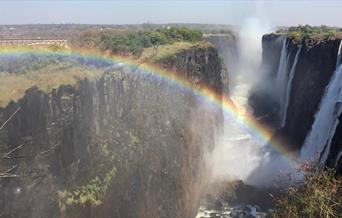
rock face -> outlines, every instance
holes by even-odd
[[[252,92],[250,93],[249,104],[252,107],[254,115],[257,117],[263,117],[263,120],[266,124],[273,125],[275,124],[276,116],[275,102],[271,96],[273,94],[269,88],[270,84],[274,83],[275,78],[278,70],[284,37],[280,35],[273,34],[269,34],[262,37],[262,60],[260,70],[259,72],[263,78],[261,81],[261,83],[252,88]]]
[[[330,167],[335,167],[337,172],[337,174],[342,175],[342,115],[340,115],[338,119],[339,119],[339,123],[337,127],[336,128],[334,136],[332,140],[329,155],[326,164]]]
[[[232,83],[236,82],[235,81],[235,77],[236,75],[239,62],[239,55],[240,57],[238,46],[237,38],[235,35],[231,34],[209,34],[205,36],[206,40],[213,44],[217,49],[218,53],[220,57],[223,61],[225,67],[226,67],[222,74],[223,88],[224,94],[229,97],[229,87],[232,87]]]
[[[314,116],[317,111],[325,89],[329,82],[336,68],[336,59],[339,47],[340,40],[326,40],[313,44],[313,42],[304,41],[300,44],[296,44],[293,40],[288,39],[287,48],[289,59],[289,64],[293,63],[294,58],[300,46],[301,50],[298,57],[298,61],[296,65],[290,91],[288,107],[285,109],[287,114],[284,126],[278,130],[275,137],[286,139],[289,146],[288,150],[296,150],[300,149],[314,121]],[[277,73],[280,59],[281,46],[285,36],[271,34],[263,36],[263,65],[265,81],[274,81],[275,74]],[[264,89],[262,84],[255,88],[255,93],[251,96],[250,101],[256,116],[261,116],[268,115],[264,121],[269,124],[275,126],[275,119],[278,109],[275,105],[275,101],[269,100],[272,95],[271,89]]]
[[[160,77],[126,68],[118,70],[107,70],[102,77],[95,81],[83,80],[77,86],[63,85],[47,95],[36,88],[28,90],[23,99],[0,110],[1,124],[19,108],[19,110],[0,132],[0,148],[3,155],[0,164],[0,172],[7,172],[0,180],[0,217],[92,217],[96,216],[107,217],[194,217],[198,209],[200,192],[206,183],[207,166],[204,160],[205,154],[211,151],[215,145],[215,136],[221,127],[222,110],[206,106],[201,98],[186,88],[173,85]],[[212,48],[194,48],[177,55],[175,59],[163,60],[159,64],[165,67],[174,69],[199,86],[206,84],[218,92],[222,92],[221,66],[216,50]],[[85,192],[81,199],[75,199],[76,191]],[[111,177],[113,169],[116,175]],[[94,197],[93,193],[102,194]]]
[[[301,44],[305,52],[300,54],[296,70],[294,75],[288,108],[287,109],[288,116],[287,117],[285,126],[283,130],[280,130],[287,136],[291,136],[292,143],[297,149],[301,146],[314,121],[314,115],[317,111],[325,89],[329,82],[336,68],[336,59],[339,46],[339,40],[331,40],[327,41],[324,41],[313,47],[308,47],[306,43]],[[292,42],[289,46],[295,46]]]

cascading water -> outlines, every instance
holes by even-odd
[[[341,45],[340,43],[339,51],[337,59],[337,67],[321,101],[319,109],[315,116],[315,120],[312,126],[311,130],[306,139],[300,153],[301,160],[307,160],[311,161],[318,162],[323,165],[326,162],[330,148],[330,144],[335,132],[337,126],[339,122],[338,118],[342,111],[342,66],[340,61],[341,59],[340,55],[341,53]]]
[[[301,49],[301,45],[299,48],[296,54],[292,65],[290,71],[288,71],[289,67],[289,60],[290,56],[287,51],[288,46],[290,42],[287,38],[285,38],[283,43],[278,70],[275,81],[275,87],[277,87],[273,90],[277,90],[276,95],[276,99],[279,105],[279,113],[280,127],[283,127],[285,125],[288,103],[289,105],[289,99],[292,82],[294,75],[294,74],[298,60],[298,56],[299,56]]]
[[[300,46],[295,56],[295,58],[289,74],[289,77],[286,88],[285,102],[284,107],[282,119],[281,126],[282,128],[285,124],[286,120],[287,112],[289,101],[292,84],[292,82],[295,72],[296,67],[298,60],[299,55],[301,50],[301,46]]]
[[[291,55],[288,51],[288,47],[290,42],[286,37],[283,42],[280,58],[278,69],[274,82],[274,97],[277,102],[279,106],[279,127],[284,127],[286,120],[287,111],[292,87],[292,83],[295,73],[300,54],[302,49],[300,44],[298,48],[293,59],[292,64],[290,63]],[[261,153],[262,158],[259,165],[249,177],[246,181],[252,184],[263,185],[269,185],[277,179],[279,175],[286,172],[287,173],[291,172],[295,176],[295,172],[292,170],[295,166],[290,160],[272,149],[270,145],[263,146]]]
[[[279,107],[279,119],[282,120],[284,112],[284,105],[282,105],[285,101],[285,97],[287,81],[287,66],[288,68],[287,60],[288,62],[287,51],[288,42],[287,38],[285,38],[283,44],[281,52],[280,60],[278,69],[275,81],[275,86],[277,91],[275,92],[277,101],[278,101]]]

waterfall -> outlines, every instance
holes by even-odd
[[[321,101],[319,109],[315,116],[315,120],[312,126],[311,130],[306,139],[300,154],[301,160],[307,160],[319,162],[323,165],[326,161],[330,150],[330,145],[333,137],[335,133],[336,128],[339,122],[338,118],[342,111],[342,66],[340,62],[341,45],[340,43],[339,51],[337,59],[337,67]]]
[[[288,103],[289,105],[289,100],[290,92],[295,71],[298,60],[298,57],[301,50],[300,46],[295,56],[293,63],[291,67],[290,72],[288,71],[289,65],[289,60],[290,56],[287,51],[287,47],[288,47],[290,41],[285,38],[282,48],[281,53],[279,65],[275,81],[275,90],[279,90],[276,93],[276,98],[278,102],[279,106],[279,111],[280,127],[283,127],[285,125]]]
[[[342,49],[342,42],[341,40],[339,47],[337,57],[336,68],[337,70],[338,66],[341,64],[342,53],[341,55]]]
[[[287,83],[285,99],[285,102],[283,114],[281,125],[282,128],[285,124],[286,120],[287,112],[289,101],[292,84],[292,79],[293,81],[294,74],[298,60],[299,55],[301,50],[301,47],[300,47],[297,52],[295,56],[294,62],[292,66],[289,74],[289,78]]]
[[[274,93],[276,94],[276,98],[279,104],[279,114],[280,120],[283,116],[283,110],[284,106],[281,104],[286,101],[284,100],[285,95],[284,93],[287,82],[286,84],[287,78],[286,80],[287,74],[287,47],[288,41],[286,37],[285,39],[282,47],[279,65],[276,77],[275,84],[276,86],[274,90],[278,90]]]

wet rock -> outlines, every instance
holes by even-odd
[[[23,98],[17,102],[13,102],[5,108],[0,109],[0,123],[4,122],[18,107],[22,108],[0,133],[0,151],[7,151],[24,144],[16,153],[20,158],[0,162],[0,173],[14,166],[19,166],[12,172],[20,176],[13,179],[0,180],[0,217],[44,217],[59,216],[82,217],[195,217],[200,193],[206,181],[208,168],[204,160],[205,154],[211,151],[215,145],[215,134],[219,132],[222,124],[222,113],[220,109],[214,110],[204,106],[202,99],[185,87],[176,87],[164,79],[153,75],[140,73],[131,69],[119,68],[108,69],[101,78],[93,81],[82,80],[75,86],[65,85],[55,89],[50,94],[35,88],[28,90]],[[193,48],[171,61],[167,60],[159,64],[173,69],[199,86],[209,86],[220,94],[222,90],[221,67],[216,50],[211,48]],[[78,187],[86,185],[104,168],[100,149],[104,146],[115,154],[114,165],[116,169],[116,174],[100,206],[94,207],[89,204],[60,207],[58,191],[66,190],[71,191]],[[23,187],[19,195],[12,192],[18,187]]]

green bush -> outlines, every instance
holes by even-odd
[[[294,31],[289,33],[289,37],[293,39],[295,43],[300,43],[302,41],[302,37],[301,33],[297,32],[298,31]]]
[[[342,211],[342,177],[336,177],[333,170],[327,169],[321,171],[316,167],[309,164],[304,164],[301,169],[301,171],[304,175],[304,179],[297,184],[295,184],[284,190],[283,194],[276,201],[277,211],[274,215],[274,217],[321,217],[329,218],[336,217],[341,217]]]
[[[326,32],[326,38],[331,39],[332,39],[336,38],[337,34],[336,30],[330,30]]]
[[[202,32],[196,30],[192,30],[185,27],[175,28],[174,26],[169,28],[160,28],[155,30],[141,31],[136,32],[117,35],[112,34],[108,33],[103,33],[100,38],[100,47],[105,50],[111,50],[114,54],[121,53],[132,53],[133,55],[140,56],[144,48],[162,45],[182,41],[194,42],[198,41],[202,39]]]
[[[300,42],[304,39],[313,39],[318,40],[331,39],[340,38],[342,37],[342,33],[341,29],[338,29],[334,27],[329,27],[324,25],[320,26],[300,25],[296,27],[289,27],[286,31],[285,29],[281,29],[277,30],[277,33],[286,33],[290,36],[289,37],[293,38],[296,43]]]
[[[97,207],[101,205],[103,201],[116,174],[116,168],[117,167],[113,166],[116,158],[115,154],[109,147],[107,143],[103,143],[98,146],[98,159],[102,162],[97,167],[96,171],[96,175],[86,184],[82,186],[78,186],[71,190],[62,190],[58,191],[58,200],[60,211],[66,211],[67,206],[84,206],[89,205],[92,207]]]

